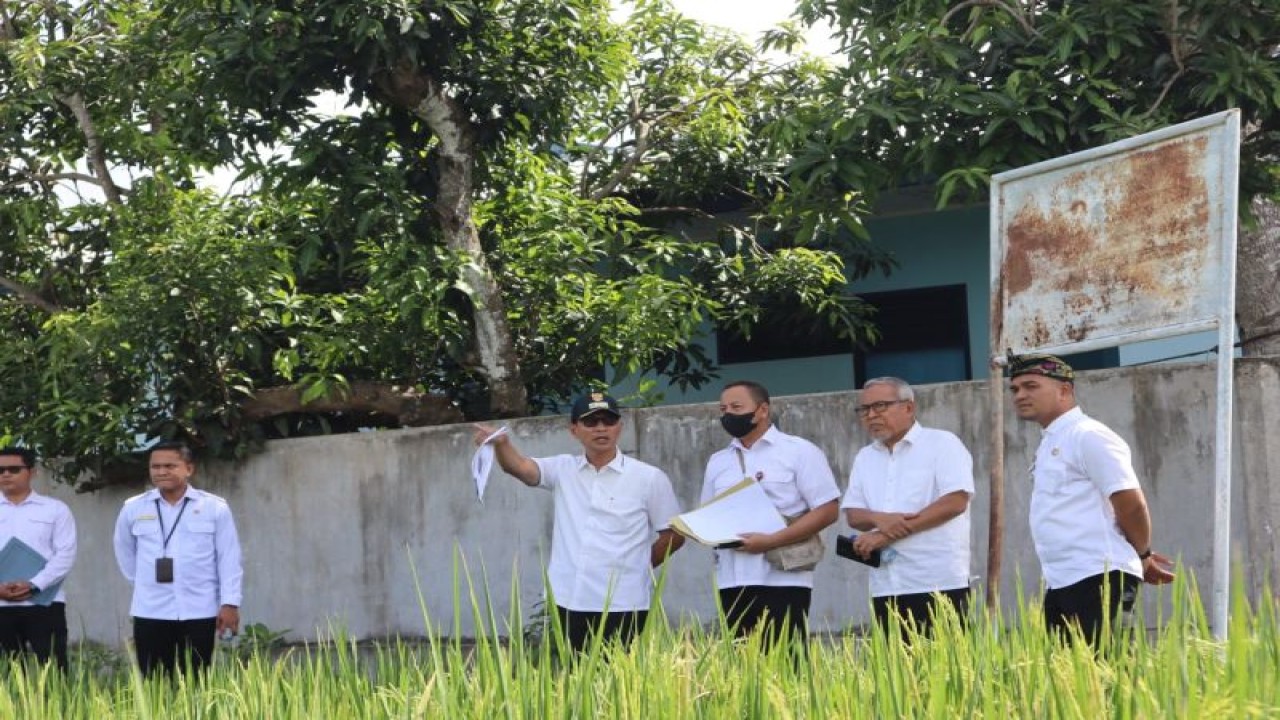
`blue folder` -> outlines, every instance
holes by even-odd
[[[43,569],[48,562],[41,554],[14,536],[0,550],[0,582],[28,581]],[[62,583],[60,581],[40,590],[38,594],[30,598],[30,602],[38,605],[47,606],[52,603]]]

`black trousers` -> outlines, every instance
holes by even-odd
[[[783,628],[787,629],[789,637],[794,641],[803,643],[808,637],[808,615],[812,592],[811,588],[798,586],[763,586],[754,585],[720,589],[719,594],[720,607],[732,632],[739,637],[750,635],[758,626],[762,626],[766,644],[773,645],[781,639]]]
[[[200,674],[212,659],[216,630],[216,618],[212,618],[178,621],[133,617],[135,652],[143,675],[151,675],[158,671],[162,671],[171,676],[183,669],[188,661],[194,674]]]
[[[1140,581],[1137,577],[1118,570],[1114,570],[1107,573],[1091,576],[1071,585],[1046,591],[1044,598],[1044,615],[1047,629],[1064,637],[1070,637],[1069,628],[1075,626],[1089,643],[1096,647],[1100,641],[1106,620],[1113,623],[1119,619],[1121,609],[1128,610],[1132,608]]]
[[[920,634],[928,636],[932,634],[933,617],[937,609],[937,602],[949,602],[959,616],[963,618],[967,612],[969,602],[970,590],[966,587],[933,593],[918,593],[876,597],[872,598],[872,606],[874,619],[877,626],[887,629],[891,626],[889,613],[896,613],[899,618],[900,628],[904,639],[908,637],[908,626],[913,624]]]
[[[643,629],[647,620],[647,611],[600,612],[571,610],[557,605],[561,631],[564,635],[571,650],[578,653],[586,647],[595,633],[600,632],[604,641],[616,641],[628,646]]]
[[[16,606],[0,608],[0,652],[16,660],[21,654],[29,652],[41,663],[52,661],[65,673],[68,669],[67,626],[64,602],[55,602],[47,606]]]

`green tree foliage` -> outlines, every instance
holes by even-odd
[[[813,102],[775,128],[776,133],[804,139],[791,167],[794,201],[807,208],[844,193],[877,191],[904,183],[937,182],[939,206],[958,198],[983,197],[991,174],[1231,108],[1240,108],[1245,138],[1241,149],[1241,196],[1257,218],[1240,237],[1237,306],[1246,352],[1280,352],[1280,212],[1272,201],[1280,192],[1280,2],[1244,0],[800,0],[797,13],[803,21],[829,20],[838,31],[846,60]]]
[[[618,375],[657,367],[685,385],[706,382],[714,371],[694,339],[709,322],[749,328],[769,298],[790,296],[855,339],[868,330],[861,305],[843,294],[849,276],[885,267],[885,260],[858,243],[810,231],[798,238],[794,218],[774,211],[789,189],[779,174],[786,161],[760,133],[781,108],[795,106],[816,65],[767,65],[742,43],[688,22],[660,3],[643,3],[632,21],[618,26],[599,0],[321,1],[303,5],[205,0],[51,0],[0,7],[0,371],[0,435],[66,459],[64,477],[130,478],[129,452],[145,437],[186,437],[219,457],[240,456],[266,438],[376,426],[434,423],[530,411],[577,391],[608,366]],[[229,169],[237,176],[228,189],[208,179]]]
[[[1249,0],[1169,0],[1078,2],[1059,0],[947,2],[943,0],[908,0],[904,2],[802,0],[798,13],[810,22],[823,17],[840,29],[847,62],[826,87],[826,106],[812,108],[811,126],[816,128],[814,152],[797,158],[796,169],[826,174],[832,183],[864,172],[880,186],[909,179],[939,178],[943,202],[952,192],[974,187],[991,172],[1019,166],[1229,108],[1240,107],[1249,134],[1243,151],[1245,195],[1275,188],[1267,170],[1280,150],[1280,67],[1275,56],[1280,43],[1280,5]],[[857,168],[825,167],[821,159],[833,156]]]

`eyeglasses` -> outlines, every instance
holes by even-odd
[[[578,423],[583,426],[589,428],[593,428],[602,425],[606,427],[612,427],[616,425],[620,422],[620,417],[612,414],[599,414],[578,419]]]
[[[878,414],[884,413],[891,406],[910,401],[901,399],[892,401],[880,401],[863,405],[859,405],[854,408],[856,414],[860,417],[866,417],[873,411]]]
[[[0,475],[12,474],[17,475],[30,468],[24,465],[17,465],[15,466],[0,466]]]

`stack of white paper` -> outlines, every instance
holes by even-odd
[[[787,527],[785,520],[759,484],[747,477],[741,482],[718,495],[701,507],[672,519],[671,527],[682,534],[703,544],[715,547],[737,543],[743,533],[774,533]]]
[[[495,456],[495,451],[492,444],[495,439],[509,432],[508,426],[503,426],[484,439],[475,452],[472,461],[472,473],[476,487],[477,497],[479,501],[483,502],[483,497],[494,462]]]

